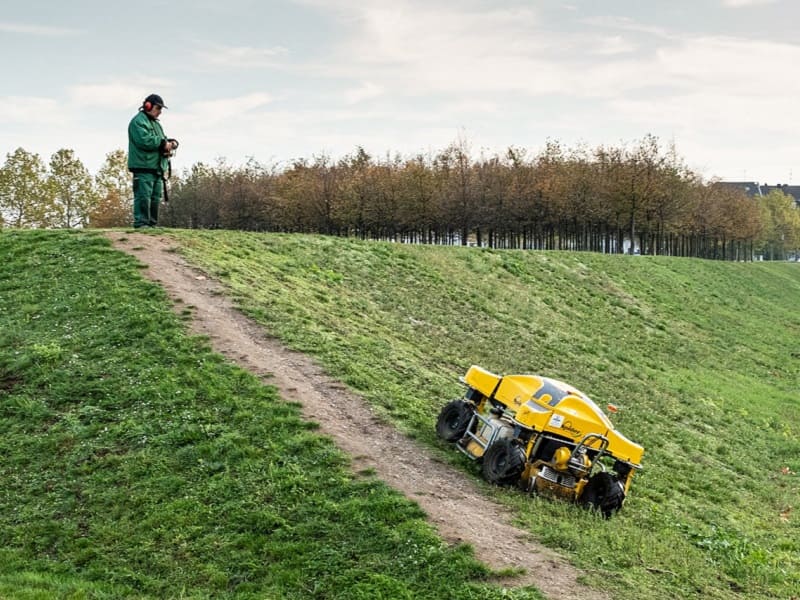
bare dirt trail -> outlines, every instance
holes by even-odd
[[[267,336],[262,328],[236,310],[221,285],[190,265],[175,251],[176,243],[165,237],[150,234],[109,232],[108,236],[115,247],[132,255],[148,266],[143,274],[162,286],[180,309],[192,307],[192,332],[208,336],[214,350],[278,388],[283,399],[301,403],[304,419],[321,424],[321,431],[352,457],[354,470],[372,469],[380,479],[420,505],[444,540],[450,543],[467,543],[473,547],[477,558],[494,569],[525,568],[524,574],[499,580],[499,584],[513,587],[535,585],[550,599],[608,600],[609,596],[578,583],[580,572],[554,552],[533,542],[529,534],[511,525],[512,516],[508,510],[486,498],[464,474],[431,458],[425,448],[379,420],[365,402],[329,376],[307,356],[288,350],[278,341]]]

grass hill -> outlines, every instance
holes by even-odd
[[[613,419],[622,432],[645,447],[645,461],[622,513],[607,521],[572,506],[487,486],[485,490],[518,512],[518,524],[586,570],[587,582],[620,598],[787,598],[800,594],[800,518],[797,514],[800,462],[800,270],[796,264],[737,264],[684,259],[395,245],[324,237],[169,231],[187,258],[224,282],[242,309],[295,349],[310,353],[401,429],[474,476],[475,466],[437,441],[432,430],[439,407],[462,391],[456,380],[471,363],[502,373],[536,372],[571,382],[598,401],[622,407]],[[0,451],[0,595],[16,597],[146,596],[318,598],[538,598],[536,590],[505,591],[480,583],[486,573],[465,548],[444,548],[416,507],[377,481],[349,476],[345,458],[269,388],[212,354],[204,340],[187,336],[162,291],[136,276],[136,263],[91,233],[7,232],[0,235]]]

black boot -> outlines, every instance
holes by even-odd
[[[159,203],[151,202],[150,207],[150,211],[148,225],[151,227],[157,227],[158,223]]]

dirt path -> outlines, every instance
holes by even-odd
[[[278,388],[283,399],[300,402],[305,419],[320,423],[322,432],[330,436],[340,448],[352,456],[354,471],[371,468],[385,482],[419,504],[444,539],[451,543],[467,543],[473,546],[477,558],[494,569],[524,567],[525,574],[497,582],[507,586],[536,585],[548,598],[598,600],[610,597],[578,583],[579,572],[554,552],[531,541],[529,534],[511,525],[511,515],[508,510],[486,498],[464,474],[431,458],[425,448],[380,421],[360,398],[347,390],[344,385],[330,378],[307,356],[288,350],[233,307],[222,286],[191,266],[174,250],[177,244],[166,237],[111,231],[108,236],[117,248],[133,255],[148,266],[143,274],[162,285],[180,308],[193,307],[191,326],[194,332],[208,336],[214,349],[242,367],[260,376]],[[397,453],[400,446],[408,451]]]

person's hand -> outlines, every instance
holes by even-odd
[[[168,138],[162,141],[161,152],[163,156],[169,157],[173,156],[175,152],[179,145],[178,141],[172,138]]]

